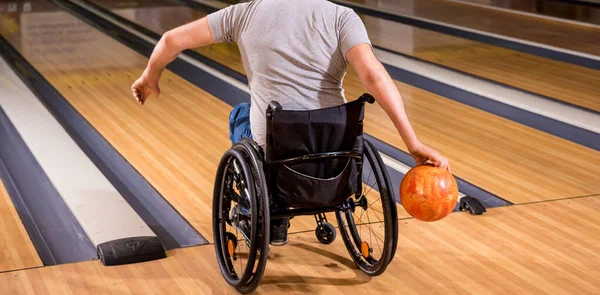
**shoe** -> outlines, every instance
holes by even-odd
[[[285,219],[280,219],[272,220],[271,228],[270,241],[270,245],[275,246],[282,246],[288,244],[288,236],[287,238],[288,230],[288,218],[283,218]]]

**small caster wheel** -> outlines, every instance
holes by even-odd
[[[323,244],[329,244],[333,242],[335,240],[336,236],[336,230],[334,226],[331,224],[326,222],[317,227],[315,231],[315,234],[318,240]]]

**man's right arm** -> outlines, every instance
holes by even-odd
[[[417,164],[421,164],[429,160],[435,165],[443,169],[450,170],[448,160],[436,151],[423,144],[417,137],[407,116],[401,96],[394,82],[384,67],[376,58],[370,45],[365,43],[361,43],[351,48],[347,53],[346,57],[355,70],[363,84],[367,89],[375,98],[377,102],[389,116]]]
[[[198,20],[176,28],[169,31],[164,34],[155,47],[146,68],[141,76],[132,86],[132,92],[138,103],[143,104],[150,95],[159,95],[160,91],[158,84],[162,73],[166,66],[170,63],[183,51],[187,49],[200,47],[212,44],[214,41],[208,23],[207,17]]]
[[[134,96],[140,104],[143,104],[150,95],[158,95],[160,91],[158,83],[161,75],[165,67],[171,62],[183,51],[187,49],[203,47],[214,43],[227,42],[235,42],[239,31],[239,20],[249,6],[248,2],[235,5],[232,5],[226,8],[213,13],[203,18],[179,27],[172,29],[164,34],[154,49],[147,66],[142,75],[132,86],[132,91]]]

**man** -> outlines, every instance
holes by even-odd
[[[265,147],[266,127],[265,111],[270,100],[277,100],[286,109],[316,109],[340,105],[346,102],[342,85],[348,62],[352,65],[364,85],[391,119],[417,164],[429,161],[444,169],[449,169],[448,161],[437,152],[420,142],[416,136],[405,112],[401,96],[392,79],[374,55],[365,27],[361,20],[352,10],[324,0],[256,0],[250,2],[233,5],[194,22],[174,29],[164,34],[155,49],[143,74],[132,86],[133,93],[139,103],[143,105],[149,96],[160,94],[158,82],[163,70],[181,51],[221,42],[236,42],[240,49],[251,92],[251,105],[243,104],[235,107],[230,116],[230,137],[233,143],[244,137],[253,138],[261,147]],[[287,220],[274,220],[271,232],[271,245],[282,245],[287,243]]]

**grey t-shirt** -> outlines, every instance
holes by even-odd
[[[255,0],[250,2],[233,5],[209,15],[208,20],[211,32],[216,43],[223,42],[236,42],[241,52],[244,67],[248,76],[251,93],[251,103],[250,118],[252,135],[255,141],[264,148],[266,140],[266,109],[270,100],[278,101],[284,109],[299,110],[308,110],[340,105],[346,102],[342,82],[346,72],[346,54],[354,46],[360,43],[371,44],[362,21],[353,10],[332,3],[325,0]]]

